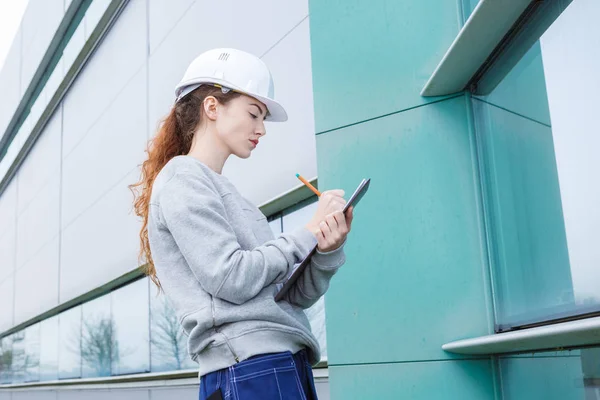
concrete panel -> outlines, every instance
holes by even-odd
[[[132,212],[132,201],[133,197],[127,186],[139,178],[137,169],[115,185],[115,187],[62,232],[60,287],[60,302],[63,302],[103,284],[137,267],[139,240],[139,231],[141,224]]]
[[[151,400],[160,400],[183,399],[191,399],[199,397],[199,385],[195,385],[190,387],[177,388],[173,388],[165,387],[161,388],[151,389],[150,394]]]
[[[31,391],[16,391],[12,393],[12,400],[57,400],[57,394],[55,391],[39,390],[33,390]]]
[[[61,113],[59,109],[50,119],[44,130],[20,167],[18,171],[18,189],[19,193],[18,204],[18,211],[20,215],[24,210],[39,193],[47,182],[51,176],[58,175],[60,166],[61,134]]]
[[[94,0],[90,5],[86,12],[83,25],[85,26],[85,38],[86,40],[90,37],[91,33],[95,28],[106,10],[111,1],[112,0]]]
[[[41,61],[61,21],[64,14],[64,7],[63,0],[30,0],[22,20],[23,40],[22,67],[21,92],[24,92],[29,85],[31,80]]]
[[[479,187],[476,183],[473,170],[475,162],[466,114],[466,100],[463,96],[317,136],[319,152],[319,184],[328,189],[340,187],[350,193],[363,178],[372,178],[371,188],[356,210],[355,220],[345,248],[347,261],[334,278],[326,296],[327,314],[328,357],[330,364],[340,364],[449,359],[460,357],[443,351],[442,345],[453,340],[490,334],[489,293],[486,293],[485,256],[482,245],[480,214],[476,197]]]
[[[17,269],[33,258],[42,247],[52,239],[57,236],[59,232],[60,186],[60,174],[56,173],[48,179],[45,185],[24,211],[19,215],[17,223],[17,242],[16,265]]]
[[[231,47],[240,49],[260,56],[273,46],[308,14],[306,1],[292,2],[283,2],[275,0],[261,0],[249,2],[229,1],[210,2],[198,1],[191,7],[152,54],[150,60],[149,127],[153,135],[157,122],[168,112],[174,100],[174,87],[181,78],[190,62],[201,53],[214,47]],[[150,23],[151,30],[155,22],[154,18]]]
[[[2,101],[0,109],[0,138],[4,133],[19,103],[21,94],[20,86],[21,72],[22,27],[17,32],[13,40],[12,46],[7,54],[0,72],[0,93],[2,93]]]
[[[15,288],[15,324],[21,323],[46,311],[58,305],[59,243],[58,236],[46,245],[28,262],[16,271]]]
[[[458,33],[460,26],[456,1],[436,0],[424,2],[378,0],[372,1],[352,1],[340,0],[326,1],[310,0],[313,71],[317,133],[424,104],[439,98],[425,98],[420,96],[421,90]]]
[[[108,34],[78,77],[65,97],[64,104],[63,155],[68,155],[110,106],[121,91],[144,64],[146,59],[146,0],[132,0],[127,5]],[[144,102],[141,96],[139,101]]]
[[[128,84],[97,122],[92,127],[83,139],[64,160],[63,171],[62,225],[63,229],[110,190],[144,159],[144,152],[147,140],[146,131],[146,109],[144,100],[146,91],[146,77],[144,67]]]
[[[3,332],[9,329],[13,326],[14,294],[14,275],[12,274],[0,282],[0,328],[0,332]]]
[[[148,390],[144,389],[123,389],[119,390],[66,390],[58,392],[58,400],[148,400],[149,398]]]
[[[14,231],[15,229],[17,208],[17,180],[13,178],[6,188],[0,195],[0,235],[8,231]]]
[[[413,400],[446,399],[476,400],[495,399],[492,369],[489,360],[467,360],[463,361],[440,361],[417,363],[403,363],[337,366],[329,368],[331,398],[348,400],[359,399],[409,399]]]
[[[8,230],[1,234],[0,235],[0,282],[10,275],[14,271],[15,267],[16,243],[16,232],[13,230]]]
[[[299,184],[295,174],[300,173],[309,179],[317,175],[316,148],[314,129],[309,23],[306,19],[263,58],[271,70],[275,84],[275,96],[285,107],[289,117],[288,121],[283,123],[267,123],[267,133],[249,159],[244,160],[231,156],[223,172],[244,195],[257,205],[271,199]],[[268,179],[256,179],[257,176],[268,176]]]

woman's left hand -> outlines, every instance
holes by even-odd
[[[319,224],[319,229],[316,233],[318,244],[318,251],[325,253],[338,249],[343,244],[346,239],[347,235],[350,231],[353,218],[353,208],[352,206],[348,208],[345,217],[342,211],[337,211],[328,215],[325,220]]]

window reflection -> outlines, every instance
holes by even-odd
[[[193,369],[197,368],[197,364],[191,360],[187,350],[187,338],[177,318],[175,311],[170,302],[164,294],[151,296],[151,368],[152,372],[187,369]]]
[[[321,355],[322,359],[327,359],[326,329],[325,322],[325,309],[324,298],[322,297],[311,307],[305,311],[311,325],[311,329],[320,344],[321,350]],[[318,204],[313,198],[295,207],[283,215],[283,228],[284,232],[288,232],[304,225],[310,220],[316,211]]]
[[[82,370],[82,377],[92,377],[109,376],[111,373],[111,360],[117,355],[118,343],[116,339],[114,322],[111,316],[111,310],[110,295],[106,295],[82,305],[82,327],[81,348]]]
[[[112,307],[114,323],[112,330],[116,343],[116,352],[112,362],[112,375],[117,375],[149,371],[150,358],[149,327],[149,307],[148,300],[149,294],[148,279],[144,278],[111,292]]]
[[[59,314],[59,319],[59,379],[81,378],[81,305]]]
[[[40,324],[38,323],[25,328],[25,381],[28,382],[40,381]]]
[[[41,321],[40,326],[40,381],[46,381],[58,379],[58,357],[59,335],[59,320],[57,316]]]
[[[499,332],[523,325],[600,311],[600,297],[597,289],[600,282],[600,248],[596,244],[600,236],[600,189],[597,178],[600,163],[596,154],[600,148],[600,140],[596,130],[595,95],[588,88],[600,85],[597,71],[600,66],[600,50],[594,43],[600,32],[594,18],[600,11],[600,2],[593,0],[581,0],[572,2],[539,2],[540,8],[526,25],[528,32],[540,32],[549,27],[533,45],[529,42],[539,36],[524,34],[509,44],[502,56],[488,71],[476,87],[481,95],[473,97],[477,134],[481,149],[487,208],[489,212],[497,320]]]
[[[12,343],[12,339],[10,336],[6,336],[0,339],[0,384],[6,384],[12,382],[12,366],[13,360]]]
[[[27,360],[26,355],[25,332],[24,330],[12,334],[11,339],[12,337],[12,383],[21,383],[25,382],[26,364]]]
[[[502,391],[506,400],[529,398],[544,399],[568,399],[595,400],[600,398],[600,347],[558,352],[544,352],[529,356],[524,355],[516,356],[505,356],[499,357],[500,371],[502,375]]]

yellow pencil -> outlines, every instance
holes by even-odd
[[[321,193],[312,185],[304,178],[298,174],[296,174],[296,177],[301,181],[311,190],[318,196],[320,197],[321,195]]]

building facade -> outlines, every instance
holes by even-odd
[[[260,56],[273,72],[277,99],[288,109],[289,122],[267,124],[267,135],[249,160],[230,159],[223,172],[266,216],[275,234],[300,226],[313,215],[316,198],[294,178],[297,172],[318,183],[320,190],[342,188],[349,194],[363,178],[372,178],[369,192],[358,207],[346,247],[347,263],[335,276],[327,296],[306,312],[324,353],[314,372],[320,399],[600,399],[600,305],[600,199],[596,94],[600,86],[600,30],[595,23],[600,7],[596,0],[515,1],[473,0],[389,1],[381,0],[239,1],[161,0],[31,0],[0,76],[0,399],[146,399],[197,398],[196,366],[187,355],[184,337],[167,299],[138,270],[139,221],[132,213],[132,195],[127,186],[137,180],[146,145],[174,101],[173,89],[191,60],[206,49],[232,46]]]

